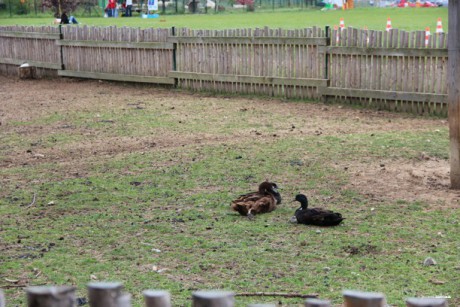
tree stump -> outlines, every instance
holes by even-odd
[[[170,296],[170,295],[168,291],[158,290],[146,290],[142,293],[144,294],[145,306],[150,307],[171,307]]]
[[[349,307],[386,307],[386,300],[384,295],[380,293],[366,292],[346,290],[343,293],[345,303],[344,306]]]
[[[0,307],[5,307],[6,305],[6,303],[3,291],[0,288]]]
[[[75,307],[76,305],[75,288],[67,286],[34,286],[26,288],[27,296],[27,307]]]
[[[18,75],[20,79],[34,79],[36,76],[36,68],[35,66],[31,66],[27,64],[22,64],[18,69]]]
[[[410,298],[406,300],[406,306],[411,307],[448,307],[446,299],[438,298]]]
[[[123,287],[122,283],[114,282],[94,282],[88,284],[88,294],[90,307],[130,307],[130,295],[123,292]]]
[[[192,307],[234,307],[234,293],[227,291],[221,291],[215,290],[213,291],[197,291],[192,294],[193,300]]]
[[[305,307],[331,307],[331,305],[329,301],[325,300],[316,299],[312,298],[310,298],[305,301]]]

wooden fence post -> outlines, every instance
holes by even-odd
[[[227,291],[212,290],[210,291],[197,291],[192,294],[193,300],[192,307],[234,307],[234,293]]]
[[[177,42],[175,42],[173,43],[172,60],[172,65],[173,63],[172,71],[177,71]],[[171,30],[171,36],[175,37],[176,35],[176,27],[172,27]],[[178,79],[176,76],[174,79],[174,87],[177,88],[178,83]]]
[[[321,300],[312,298],[305,300],[305,307],[329,307],[331,306],[330,302],[326,300]]]
[[[168,291],[158,290],[144,290],[143,293],[146,307],[171,307],[170,295]]]
[[[449,1],[448,6],[448,15],[449,19],[448,30],[448,57],[447,80],[448,96],[447,100],[448,104],[448,114],[450,141],[450,172],[451,188],[456,189],[460,189],[460,81],[460,32],[459,27],[460,25],[458,16],[460,13],[460,5],[458,1]]]
[[[364,292],[350,290],[346,290],[343,292],[345,307],[386,307],[386,302],[385,297],[382,293]]]
[[[409,307],[447,307],[448,305],[446,299],[438,298],[410,298],[406,300],[406,306]]]
[[[0,307],[4,307],[6,306],[6,302],[4,294],[2,290],[0,288]]]
[[[114,282],[96,282],[87,284],[88,289],[89,305],[92,307],[130,307],[130,295],[123,292],[123,287],[122,283]]]
[[[60,64],[61,68],[59,69],[63,70],[65,69],[64,60],[63,50],[63,46],[61,45],[60,45]],[[63,40],[64,37],[63,36],[62,28],[62,24],[59,24],[59,40]]]
[[[75,307],[76,303],[75,288],[68,286],[34,286],[26,288],[27,298],[27,307]]]

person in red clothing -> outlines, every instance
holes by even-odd
[[[117,5],[116,0],[109,0],[106,8],[107,16],[110,17],[115,17],[115,13],[116,5]]]

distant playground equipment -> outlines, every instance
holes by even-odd
[[[391,6],[396,6],[401,8],[412,7],[420,8],[421,7],[435,7],[442,6],[442,3],[441,5],[435,2],[425,1],[423,2],[419,0],[413,1],[404,0],[400,0],[400,2]]]
[[[349,9],[353,9],[354,7],[354,0],[325,0],[320,2],[320,6],[324,7],[320,10],[322,11],[331,10],[342,9],[344,10]]]

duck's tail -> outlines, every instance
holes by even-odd
[[[243,216],[247,216],[248,214],[248,208],[245,206],[241,204],[237,203],[232,203],[231,207],[232,207],[233,210],[237,212],[241,215]]]

